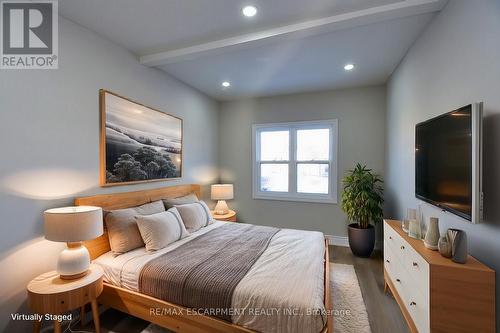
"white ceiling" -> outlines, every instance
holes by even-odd
[[[259,96],[379,84],[385,82],[413,42],[432,17],[432,13],[346,30],[300,39],[286,40],[264,46],[196,58],[196,59],[177,62],[159,67],[172,75],[215,98],[222,100],[253,96]],[[344,65],[351,62],[357,65],[356,69],[351,72],[344,71]],[[225,80],[231,81],[232,87],[223,90],[219,83]]]
[[[158,67],[186,83],[219,100],[376,84],[385,82],[408,49],[432,18],[446,4],[443,0],[219,0],[59,0],[59,10],[61,15],[106,37],[138,55],[142,63],[148,66]],[[241,7],[250,4],[255,5],[259,11],[256,17],[246,18],[241,15]],[[357,66],[355,70],[348,73],[343,70],[343,64],[353,61]],[[223,89],[220,84],[224,79],[231,82],[231,88]]]

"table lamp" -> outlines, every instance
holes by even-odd
[[[44,212],[45,228],[45,238],[52,241],[67,243],[67,248],[62,251],[58,258],[57,269],[61,279],[76,279],[86,275],[88,271],[90,263],[90,256],[87,248],[83,246],[82,241],[94,239],[103,234],[103,216],[101,207],[85,206],[75,206],[50,209]]]
[[[211,200],[218,200],[216,207],[215,205],[214,213],[217,215],[223,215],[228,213],[229,209],[227,204],[225,200],[233,199],[233,184],[215,184],[211,186]]]

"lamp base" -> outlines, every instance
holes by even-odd
[[[229,210],[229,208],[225,200],[219,200],[216,205],[214,209],[214,214],[217,215],[223,215],[228,214]]]
[[[81,278],[87,274],[90,264],[90,256],[88,251],[85,246],[83,246],[81,242],[74,242],[70,243],[67,243],[67,248],[63,250],[59,256],[57,267],[57,271],[60,275],[60,278],[68,280]]]

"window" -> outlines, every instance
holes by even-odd
[[[337,120],[288,123],[260,124],[253,126],[253,197],[257,199],[266,199],[299,201],[333,203],[337,203]]]

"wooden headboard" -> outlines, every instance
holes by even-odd
[[[75,200],[75,205],[84,205],[101,207],[105,210],[119,209],[133,207],[166,198],[174,198],[183,196],[192,193],[196,194],[199,199],[201,196],[201,189],[199,184],[187,184],[140,191],[116,193],[77,198]],[[108,235],[105,229],[104,234],[96,239],[84,242],[84,245],[88,248],[92,260],[111,250],[110,247]]]

